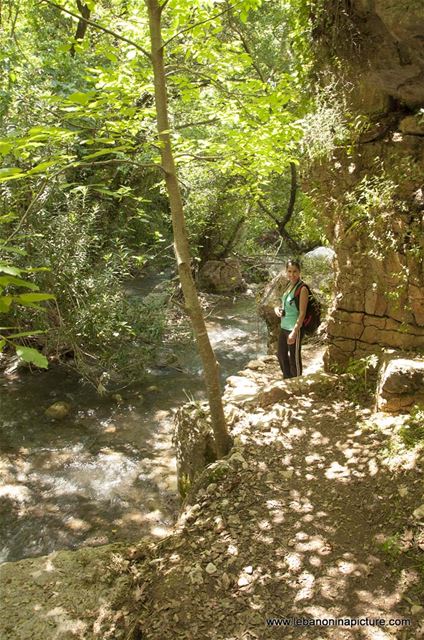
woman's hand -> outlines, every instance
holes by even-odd
[[[287,339],[287,344],[291,345],[294,344],[295,344],[297,336],[297,332],[294,328],[290,333]]]
[[[280,318],[282,317],[282,309],[283,308],[275,306],[277,307],[274,307],[274,311],[276,315]]]

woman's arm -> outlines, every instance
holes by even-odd
[[[303,324],[305,317],[307,308],[308,300],[309,295],[306,286],[303,286],[300,293],[299,304],[299,312],[297,321],[294,329],[296,332],[299,331]]]
[[[293,329],[290,333],[287,340],[287,344],[294,344],[298,333],[303,324],[304,318],[305,318],[309,295],[306,286],[302,286],[300,293],[299,300],[299,309],[298,318],[295,325]]]

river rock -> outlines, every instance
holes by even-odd
[[[268,349],[268,353],[275,353],[277,349],[278,338],[281,320],[275,315],[274,307],[281,306],[281,297],[287,284],[287,281],[284,270],[273,278],[265,288],[259,304],[258,311],[259,316],[264,319],[267,326],[268,334],[268,339],[267,343]]]
[[[45,411],[45,415],[50,418],[57,420],[60,420],[66,417],[71,411],[72,407],[69,403],[62,401],[58,401],[49,406]]]
[[[243,401],[248,401],[256,397],[260,389],[256,382],[244,376],[231,376],[227,378],[227,385],[225,389],[225,397],[228,402],[233,403],[243,403]]]
[[[219,294],[232,293],[238,291],[243,291],[247,288],[244,280],[239,262],[231,257],[224,260],[210,260],[205,263],[199,271],[198,277],[199,287],[204,291]]]
[[[157,351],[155,365],[160,368],[175,367],[179,365],[178,356],[168,348],[165,347]]]
[[[303,255],[303,261],[315,261],[315,260],[326,263],[332,265],[334,261],[335,257],[335,252],[332,248],[325,246],[319,246]]]
[[[159,387],[156,385],[149,385],[151,386],[147,387],[146,392],[151,393],[159,393],[160,391]]]
[[[385,358],[381,370],[377,393],[377,408],[382,411],[390,413],[395,413],[407,410],[416,404],[424,401],[424,359],[420,358],[403,357],[399,355],[388,354]]]
[[[399,124],[399,128],[401,132],[407,135],[420,135],[420,136],[424,135],[424,125],[419,117],[410,115],[402,119]]]

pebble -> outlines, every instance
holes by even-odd
[[[71,410],[71,405],[66,402],[58,401],[49,406],[45,411],[45,415],[56,420],[60,420],[67,416]]]
[[[217,570],[216,566],[213,563],[209,563],[206,567],[206,572],[211,575],[212,574],[216,572]]]
[[[250,581],[247,576],[241,576],[238,580],[237,584],[238,584],[239,587],[243,587],[249,585],[250,583]]]

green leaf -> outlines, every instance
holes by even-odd
[[[118,146],[111,148],[107,148],[101,149],[95,152],[90,154],[83,157],[83,161],[84,160],[90,159],[105,155],[112,154],[118,151],[121,151],[130,149],[132,147],[129,145],[120,145],[122,146]]]
[[[1,215],[0,218],[0,224],[2,223],[9,222],[17,218],[18,217],[15,213],[9,212],[9,213]]]
[[[65,53],[69,51],[71,49],[71,45],[66,43],[64,44],[62,44],[57,47],[57,52],[60,53]]]
[[[17,338],[26,337],[31,337],[35,335],[44,334],[46,333],[46,331],[40,330],[33,330],[35,331],[30,331],[7,335],[7,339]]]
[[[47,300],[55,299],[55,296],[51,294],[39,293],[32,293],[30,294],[21,294],[13,297],[17,302],[21,304],[34,303]]]
[[[0,182],[4,182],[5,181],[15,179],[23,176],[25,174],[19,168],[15,167],[8,167],[10,168],[6,168],[0,169]]]
[[[6,340],[2,339],[0,341],[0,351],[1,353],[3,349],[6,344]]]
[[[0,285],[7,286],[13,285],[15,286],[27,288],[37,292],[38,286],[33,283],[29,282],[17,277],[11,276],[0,276]]]
[[[8,313],[13,300],[13,296],[0,296],[0,313]]]
[[[25,250],[18,247],[12,246],[8,246],[2,243],[4,242],[0,240],[0,250],[6,252],[12,253],[24,256],[28,254]],[[29,268],[24,271],[29,272]]]
[[[88,94],[80,92],[76,92],[68,96],[68,100],[73,103],[75,104],[79,104],[83,106],[86,106],[89,102],[92,96],[92,94]]]
[[[0,154],[2,155],[6,155],[12,150],[14,145],[12,143],[3,141],[0,141]]]
[[[0,263],[0,272],[1,272],[16,276],[19,276],[22,271],[19,268],[10,266],[6,264]]]
[[[17,346],[16,348],[16,352],[19,357],[26,362],[32,363],[41,368],[48,368],[48,363],[47,358],[35,349],[27,347]]]
[[[28,175],[31,175],[35,173],[39,173],[44,171],[48,168],[56,164],[56,162],[54,161],[46,161],[37,165],[30,170],[28,171]]]
[[[105,57],[110,60],[110,61],[114,63],[118,62],[118,58],[117,57],[114,53],[110,52],[105,52]]]

